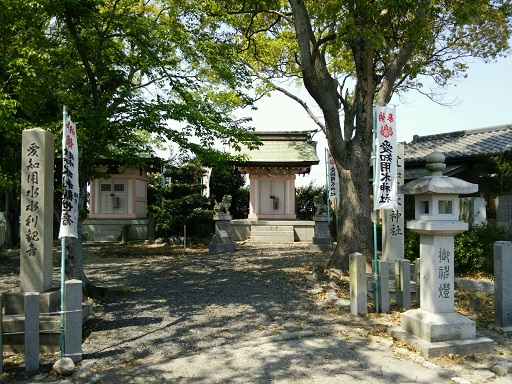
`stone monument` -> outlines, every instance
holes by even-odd
[[[54,177],[54,135],[42,129],[36,128],[22,131],[21,195],[20,255],[20,292],[10,292],[5,294],[5,314],[22,314],[24,305],[23,294],[27,292],[40,292],[40,312],[52,312],[60,309],[60,290],[52,287],[53,253],[53,207],[54,191],[53,187]]]
[[[459,179],[441,175],[446,166],[444,162],[445,158],[442,153],[434,152],[426,157],[427,167],[431,174],[406,184],[401,189],[402,193],[415,195],[415,220],[407,222],[407,227],[420,235],[420,253],[421,263],[420,278],[421,282],[420,301],[421,305],[419,309],[409,310],[401,315],[401,330],[391,330],[392,335],[405,342],[412,344],[429,358],[451,353],[462,355],[473,353],[493,351],[493,340],[476,336],[476,326],[473,321],[460,314],[454,312],[454,235],[468,230],[468,224],[459,220],[459,203],[458,194],[470,194],[478,191],[478,186]]]
[[[53,191],[54,143],[54,135],[42,129],[36,128],[23,131],[22,136],[21,201],[20,267],[20,288],[22,292],[42,292],[51,288],[52,284],[53,250],[53,203],[54,195]]]
[[[52,288],[53,254],[54,147],[54,135],[42,129],[36,128],[22,131],[21,192],[20,259],[20,288],[16,290],[2,294],[5,315],[21,315],[3,318],[3,325],[10,335],[6,336],[4,342],[5,349],[17,353],[24,352],[29,369],[37,369],[39,363],[38,354],[40,349],[47,352],[55,352],[59,345],[60,323],[59,318],[47,315],[60,310],[60,288]],[[26,324],[32,324],[30,332],[26,331]]]
[[[217,253],[234,252],[236,249],[236,245],[233,240],[231,232],[231,223],[232,217],[229,210],[231,205],[232,200],[231,195],[224,195],[221,203],[216,204],[214,208],[214,215],[213,219],[215,222],[215,233],[209,246],[209,253]]]

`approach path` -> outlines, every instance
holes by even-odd
[[[112,295],[102,304],[95,303],[95,312],[84,328],[83,360],[75,374],[68,382],[81,383],[363,383],[379,384],[400,383],[511,383],[511,375],[496,377],[489,369],[493,362],[476,360],[457,365],[457,361],[445,370],[436,362],[428,362],[392,340],[385,331],[387,325],[397,325],[398,314],[370,314],[364,317],[350,316],[347,285],[335,286],[320,279],[314,268],[326,261],[327,254],[309,252],[309,244],[275,245],[237,244],[238,250],[232,254],[209,254],[205,249],[134,245],[93,245],[85,247],[85,270],[91,282],[110,289]],[[4,290],[16,282],[14,273],[5,276],[0,287]],[[57,378],[50,373],[32,378],[31,382],[48,382]],[[57,270],[54,274],[57,283],[59,278]]]
[[[366,336],[380,326],[370,327],[367,319],[357,318],[348,314],[345,299],[327,300],[325,289],[312,272],[315,266],[326,260],[326,255],[308,252],[308,245],[265,246],[244,244],[233,254],[210,254],[204,251],[174,249],[175,255],[141,259],[103,259],[103,264],[95,262],[88,267],[89,278],[117,288],[118,293],[97,311],[89,326],[92,331],[84,344],[84,358],[94,360],[97,377],[101,382],[162,383],[435,383],[447,382],[437,372],[389,351],[390,339],[376,337],[379,343]],[[122,251],[114,248],[100,252],[105,256],[123,256]]]

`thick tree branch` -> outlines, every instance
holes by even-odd
[[[309,107],[306,102],[301,99],[284,88],[280,87],[281,86],[274,85],[275,89],[284,94],[302,106],[315,123],[316,124],[321,128],[324,133],[326,132],[326,128],[325,126]]]

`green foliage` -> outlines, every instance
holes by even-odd
[[[487,185],[491,192],[502,193],[512,189],[512,152],[502,152],[495,155],[481,155],[477,167],[477,171],[483,181],[487,182]]]
[[[187,225],[187,236],[204,236],[209,235],[213,227],[213,212],[210,208],[210,200],[203,195],[204,186],[201,182],[201,177],[204,172],[204,167],[195,160],[180,166],[168,166],[163,175],[152,175],[150,179],[148,198],[149,209],[155,213],[156,219],[156,228],[158,236],[166,237],[182,235],[184,230],[184,225]]]
[[[245,180],[244,176],[234,169],[233,165],[228,162],[220,160],[213,164],[210,182],[210,198],[212,202],[212,206],[217,202],[221,202],[224,195],[232,195],[232,201],[230,211],[231,215],[236,219],[247,218],[249,201],[243,190],[239,190],[245,185]]]
[[[303,220],[313,220],[315,209],[313,199],[317,196],[322,196],[325,200],[326,194],[326,190],[325,186],[316,186],[314,182],[310,182],[307,186],[296,188],[296,210],[297,218]]]
[[[502,227],[496,227],[485,224],[484,225],[474,226],[467,231],[456,235],[454,239],[454,262],[455,272],[459,275],[471,274],[472,275],[493,275],[494,271],[494,253],[493,249],[495,241],[512,241],[512,232]],[[419,256],[420,242],[420,236],[410,230],[406,230],[405,235],[405,257],[413,262]]]
[[[408,229],[405,229],[404,238],[404,257],[412,262],[414,262],[416,258],[420,257],[420,235]]]
[[[512,241],[512,232],[500,226],[495,227],[488,225],[479,225],[474,227],[463,233],[456,235],[454,240],[455,262],[455,271],[459,274],[469,274],[482,273],[491,276],[494,272],[494,253],[493,248],[496,241]]]
[[[234,219],[247,219],[249,213],[250,191],[250,187],[241,187],[232,195],[233,199],[231,208],[231,212]]]

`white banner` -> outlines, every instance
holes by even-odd
[[[75,124],[67,116],[63,129],[62,146],[63,150],[62,188],[62,211],[59,235],[59,239],[66,237],[78,237],[77,229],[78,219],[79,186],[78,177],[78,148]]]
[[[327,183],[328,193],[329,199],[335,199],[339,203],[339,178],[335,163],[333,158],[328,149],[326,151],[327,157],[326,161],[327,169],[327,178],[328,182]]]
[[[375,116],[377,121],[376,128],[376,166],[374,196],[374,209],[385,209],[389,208],[396,209],[398,204],[397,183],[397,141],[396,120],[395,107],[386,107],[376,106]]]
[[[206,167],[205,172],[202,177],[202,183],[205,187],[205,189],[203,191],[203,196],[210,198],[210,181],[212,170],[212,168]]]

